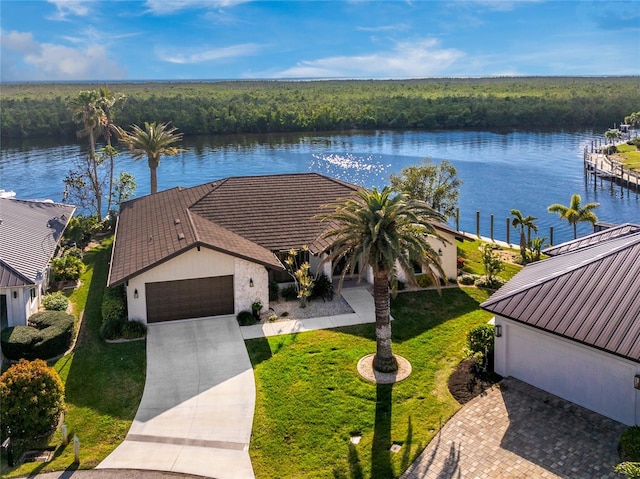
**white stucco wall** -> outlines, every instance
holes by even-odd
[[[440,256],[441,264],[447,279],[457,280],[457,249],[455,237],[447,233],[441,231],[441,236],[447,240],[445,241],[432,237],[429,238],[429,243],[435,252],[443,252]],[[403,270],[402,271],[397,264],[398,278],[399,281],[406,282],[406,276]],[[423,267],[423,272],[427,271]]]
[[[248,261],[203,247],[199,249],[194,248],[155,267],[129,280],[126,289],[129,320],[136,319],[146,323],[147,318],[146,313],[145,283],[169,281],[229,275],[234,275],[234,305],[236,314],[243,309],[251,309],[251,305],[256,299],[260,299],[266,311],[268,307],[268,275],[265,267]],[[254,288],[250,287],[250,278],[253,278]],[[138,293],[138,298],[134,298],[136,289]]]
[[[0,294],[6,295],[7,301],[7,312],[8,326],[23,326],[27,324],[27,319],[33,314],[37,312],[40,304],[40,297],[37,284],[24,287],[6,288],[0,288]],[[33,287],[36,292],[36,296],[32,301],[30,291]],[[16,296],[14,299],[14,292]]]
[[[634,389],[634,376],[640,373],[640,364],[545,332],[496,315],[495,324],[502,326],[502,336],[495,339],[495,371],[504,376],[512,376],[558,396],[628,425],[640,424],[640,390]]]

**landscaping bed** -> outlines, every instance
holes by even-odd
[[[483,372],[478,370],[475,360],[471,359],[462,360],[449,378],[447,382],[448,389],[453,397],[461,404],[465,404],[477,396],[483,394],[501,380],[503,377],[491,371]]]

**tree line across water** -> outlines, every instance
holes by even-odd
[[[476,79],[286,81],[253,81],[116,83],[109,85],[109,90],[126,95],[127,99],[117,114],[116,123],[125,127],[146,122],[169,122],[185,135],[383,129],[604,128],[621,121],[628,112],[640,109],[640,77],[508,77]],[[82,90],[98,89],[99,84],[60,83],[56,84],[4,84],[0,93],[0,133],[3,138],[27,139],[48,137],[74,139],[77,131],[68,102]]]

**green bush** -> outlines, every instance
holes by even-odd
[[[103,322],[108,321],[126,321],[126,306],[124,296],[124,289],[121,287],[109,288],[105,288],[103,294],[101,309],[102,318]]]
[[[467,335],[467,342],[468,356],[473,358],[476,362],[476,365],[484,371],[494,368],[490,363],[490,358],[493,354],[495,341],[494,334],[494,326],[490,324],[483,324],[472,329]]]
[[[65,353],[71,345],[74,335],[74,317],[62,311],[42,311],[31,316],[28,321],[31,326],[16,326],[3,329],[0,340],[3,354],[9,359],[16,360],[24,358],[29,360],[38,359],[49,359]]]
[[[618,474],[625,474],[627,477],[627,479],[640,479],[640,462],[624,462],[617,465],[614,470]]]
[[[43,307],[47,310],[56,311],[66,311],[68,306],[69,302],[68,298],[61,292],[56,292],[49,294],[45,295],[42,300]]]
[[[65,250],[65,255],[76,257],[81,259],[83,257],[83,253],[81,249],[77,247],[73,246],[74,247],[70,247]]]
[[[284,300],[289,301],[296,300],[298,297],[298,293],[295,286],[293,285],[289,285],[282,289],[280,293],[281,296]]]
[[[335,293],[332,281],[326,274],[322,273],[315,277],[310,298],[313,299],[320,299],[332,301],[334,297]]]
[[[126,322],[125,320],[116,318],[115,319],[111,319],[103,320],[100,329],[100,335],[103,339],[108,340],[113,340],[122,338],[122,332],[124,325]]]
[[[497,290],[507,282],[499,277],[495,276],[490,280],[484,275],[477,278],[474,283],[476,287]]]
[[[146,325],[140,321],[134,320],[125,321],[122,327],[122,337],[125,339],[134,339],[143,337],[146,335],[147,329]]]
[[[251,311],[245,310],[240,312],[237,316],[237,320],[240,326],[246,326],[256,324],[256,319]]]
[[[610,155],[618,152],[618,147],[617,149],[616,145],[610,145],[602,148],[602,152],[606,155]]]
[[[70,255],[66,255],[59,258],[56,258],[51,261],[51,265],[53,273],[51,278],[55,281],[74,281],[78,280],[85,269],[85,266],[81,259],[75,256]]]
[[[476,279],[477,281],[480,277],[479,275],[467,273],[464,273],[458,277],[458,282],[463,285],[475,285]]]
[[[0,400],[2,404],[0,415],[2,427],[2,438],[7,437],[10,428],[12,438],[25,439],[38,438],[49,434],[54,431],[58,423],[60,416],[65,411],[64,398],[64,387],[57,373],[42,360],[28,361],[23,360],[10,367],[0,378]]]
[[[621,453],[623,460],[635,462],[640,462],[640,426],[631,426],[622,435],[620,441]]]
[[[279,286],[277,282],[273,280],[272,279],[269,283],[269,301],[277,301],[279,297],[280,289],[279,291]]]
[[[418,284],[421,288],[427,288],[433,286],[433,281],[429,274],[420,274],[416,276],[416,280]]]

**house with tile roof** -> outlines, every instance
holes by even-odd
[[[628,425],[640,424],[640,225],[621,225],[549,249],[550,258],[528,265],[480,306],[495,314],[495,371],[504,376],[512,376],[568,400]]]
[[[41,303],[41,298],[46,291],[49,273],[49,263],[54,256],[65,229],[75,211],[75,206],[50,202],[30,201],[5,198],[0,198],[0,315],[1,327],[26,325],[28,317],[37,311]]]
[[[243,310],[250,310],[253,301],[260,301],[267,309],[269,302],[269,280],[290,281],[281,263],[290,249],[299,250],[305,244],[309,249],[308,259],[313,273],[332,274],[332,265],[322,261],[327,242],[322,237],[328,225],[314,217],[323,211],[323,205],[351,195],[360,188],[355,185],[315,173],[231,177],[189,188],[175,188],[122,203],[118,219],[108,281],[109,286],[126,285],[128,317],[148,323],[190,318],[236,314]],[[455,232],[444,225],[436,225],[446,241],[434,240],[434,250],[441,250],[447,276],[456,277]]]

